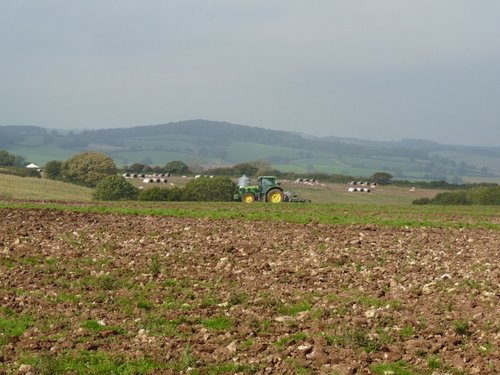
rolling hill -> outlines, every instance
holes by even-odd
[[[87,150],[103,151],[112,157],[119,166],[138,162],[154,165],[163,165],[172,160],[181,160],[187,163],[208,166],[232,164],[253,160],[268,160],[276,169],[301,173],[313,172],[336,173],[367,177],[377,171],[387,171],[399,179],[422,180],[446,180],[452,182],[500,181],[500,147],[477,147],[454,145],[446,145],[424,140],[404,139],[399,142],[379,142],[356,139],[332,137],[315,137],[289,132],[204,120],[193,120],[167,124],[82,131],[52,130],[35,126],[0,126],[0,148],[42,165],[50,160],[64,160],[77,153]]]

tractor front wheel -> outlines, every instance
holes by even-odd
[[[250,193],[245,193],[244,195],[243,193],[242,199],[241,197],[242,202],[247,203],[253,203],[255,201],[255,197],[254,194]]]
[[[266,196],[267,201],[273,203],[279,203],[283,202],[284,196],[283,192],[281,190],[277,189],[270,189]]]

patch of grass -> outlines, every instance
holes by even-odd
[[[181,319],[169,320],[163,317],[157,317],[151,316],[146,318],[144,327],[154,336],[167,336],[165,337],[173,336],[177,334],[177,326],[181,323]]]
[[[285,336],[274,342],[274,345],[281,350],[285,348],[287,346],[291,344],[299,342],[304,340],[308,337],[306,333],[302,332],[300,332],[287,336]]]
[[[404,326],[399,333],[400,336],[402,340],[406,340],[414,336],[415,332],[414,328],[411,326]]]
[[[15,267],[15,262],[11,259],[6,258],[2,257],[1,259],[0,257],[0,266],[3,266],[9,269],[11,269]]]
[[[107,290],[114,290],[118,288],[120,284],[120,280],[111,275],[106,274],[106,275],[101,276],[96,279],[98,288],[100,289]]]
[[[387,303],[385,300],[375,297],[367,295],[361,295],[358,297],[358,301],[362,306],[367,307],[382,307],[386,305]]]
[[[18,315],[12,312],[11,314],[6,314],[9,316],[1,317],[0,315],[0,347],[1,347],[9,342],[13,339],[22,335],[33,323],[33,321],[31,317],[27,315]]]
[[[186,347],[182,354],[181,361],[181,370],[185,370],[189,368],[195,368],[198,360],[193,353],[191,347],[187,346],[189,347]]]
[[[460,335],[465,336],[467,336],[471,334],[470,329],[470,325],[468,321],[464,320],[457,320],[453,322],[453,327],[455,332]]]
[[[63,211],[98,213],[110,213],[126,215],[144,215],[204,218],[220,219],[237,217],[242,220],[252,221],[304,223],[316,222],[320,224],[348,225],[353,224],[363,225],[367,224],[398,228],[405,227],[468,228],[478,228],[500,230],[500,225],[491,218],[498,217],[498,208],[494,206],[480,206],[446,207],[438,206],[392,205],[326,204],[290,205],[258,205],[246,206],[244,211],[240,203],[206,202],[169,202],[169,206],[160,208],[146,202],[127,202],[126,207],[121,203],[110,202],[75,206],[49,203],[27,203],[1,202],[0,208],[12,208],[47,209]],[[341,219],[331,213],[340,211],[345,212]],[[373,214],[375,211],[381,213],[374,218]]]
[[[212,295],[209,295],[202,299],[201,304],[203,307],[207,307],[216,305],[220,302]]]
[[[218,331],[225,331],[230,329],[233,325],[232,321],[228,318],[223,316],[218,316],[220,317],[217,317],[202,319],[201,323],[206,329]]]
[[[175,287],[178,283],[176,279],[171,279],[173,278],[169,279],[168,279],[164,281],[164,285],[167,287]]]
[[[427,364],[430,369],[437,369],[441,368],[442,364],[441,361],[438,356],[434,355],[433,355],[429,357],[427,361]]]
[[[478,350],[482,356],[488,356],[494,352],[495,350],[495,345],[492,344],[488,342],[481,345],[478,348]]]
[[[417,375],[405,361],[397,361],[392,363],[382,363],[374,365],[370,367],[372,371],[376,374],[385,375],[389,374],[394,375]]]
[[[348,328],[336,334],[332,335],[325,334],[324,337],[328,345],[355,349],[360,348],[367,352],[372,352],[378,350],[382,344],[386,341],[390,342],[392,339],[385,336],[384,334],[382,338],[378,337],[380,336],[372,337],[369,335],[367,330],[360,328]]]
[[[249,300],[249,297],[247,293],[242,292],[238,292],[236,293],[232,293],[229,299],[229,304],[233,306],[245,303]]]
[[[248,339],[240,342],[240,348],[243,350],[247,350],[251,348],[254,344],[255,343],[255,339],[251,338]]]
[[[75,304],[76,304],[80,301],[81,297],[78,295],[62,292],[58,294],[56,298],[56,302],[60,303],[63,302],[69,302]]]
[[[105,325],[101,323],[94,319],[90,319],[92,320],[87,320],[83,322],[81,326],[87,330],[95,332],[108,331],[118,334],[125,334],[126,332],[125,330],[117,326],[111,326]]]
[[[146,358],[131,360],[117,356],[113,356],[107,353],[100,351],[81,351],[77,353],[70,353],[56,357],[47,354],[37,357],[33,357],[24,359],[24,363],[32,365],[36,372],[43,375],[51,375],[66,374],[70,373],[75,374],[93,374],[97,375],[114,374],[124,374],[128,375],[143,374],[147,374],[154,370],[162,369],[163,365],[151,359]]]
[[[137,302],[137,307],[141,309],[146,310],[148,311],[153,309],[153,307],[154,307],[152,302],[145,300],[140,300],[138,301]]]
[[[259,334],[266,334],[271,332],[271,328],[272,324],[271,320],[267,319],[265,319],[261,321],[257,320],[255,320],[252,325],[253,325],[255,331]]]
[[[307,367],[299,361],[295,359],[291,358],[287,358],[286,362],[293,368],[293,374],[298,375],[307,375],[312,373],[312,369],[311,369]]]
[[[1,196],[6,199],[11,198],[27,200],[48,200],[80,202],[85,201],[90,203],[93,189],[88,188],[77,185],[42,178],[24,177],[0,174],[0,186]]]
[[[285,315],[294,316],[301,312],[307,311],[311,310],[312,306],[312,304],[308,301],[301,301],[291,304],[281,304],[278,308],[278,312],[281,314]]]
[[[223,363],[212,364],[208,365],[203,368],[203,373],[210,375],[230,374],[243,373],[253,373],[257,370],[255,366],[248,365],[235,363],[231,362],[227,362]]]
[[[153,256],[149,265],[149,271],[152,276],[155,277],[159,276],[161,273],[161,265],[157,256]]]

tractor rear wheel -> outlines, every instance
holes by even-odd
[[[253,203],[255,201],[255,197],[254,194],[248,192],[243,194],[241,200],[245,203]]]
[[[283,202],[284,196],[283,192],[279,189],[272,189],[270,190],[269,190],[266,196],[266,200],[269,202],[274,203],[279,203]]]

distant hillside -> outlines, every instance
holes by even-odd
[[[387,171],[399,179],[409,179],[428,180],[445,179],[451,182],[472,181],[500,181],[500,147],[476,147],[453,145],[446,145],[424,140],[403,139],[399,142],[379,142],[356,139],[331,137],[320,138],[289,132],[203,120],[193,120],[167,124],[96,130],[87,130],[79,132],[49,130],[34,126],[0,126],[0,148],[22,156],[27,160],[43,164],[50,160],[64,160],[77,153],[86,150],[96,150],[104,152],[113,157],[118,165],[130,164],[136,162],[154,165],[163,165],[172,160],[182,160],[188,163],[202,165],[231,164],[254,160],[267,160],[277,169],[302,173],[310,172],[339,173],[357,176],[368,176],[377,171]]]

